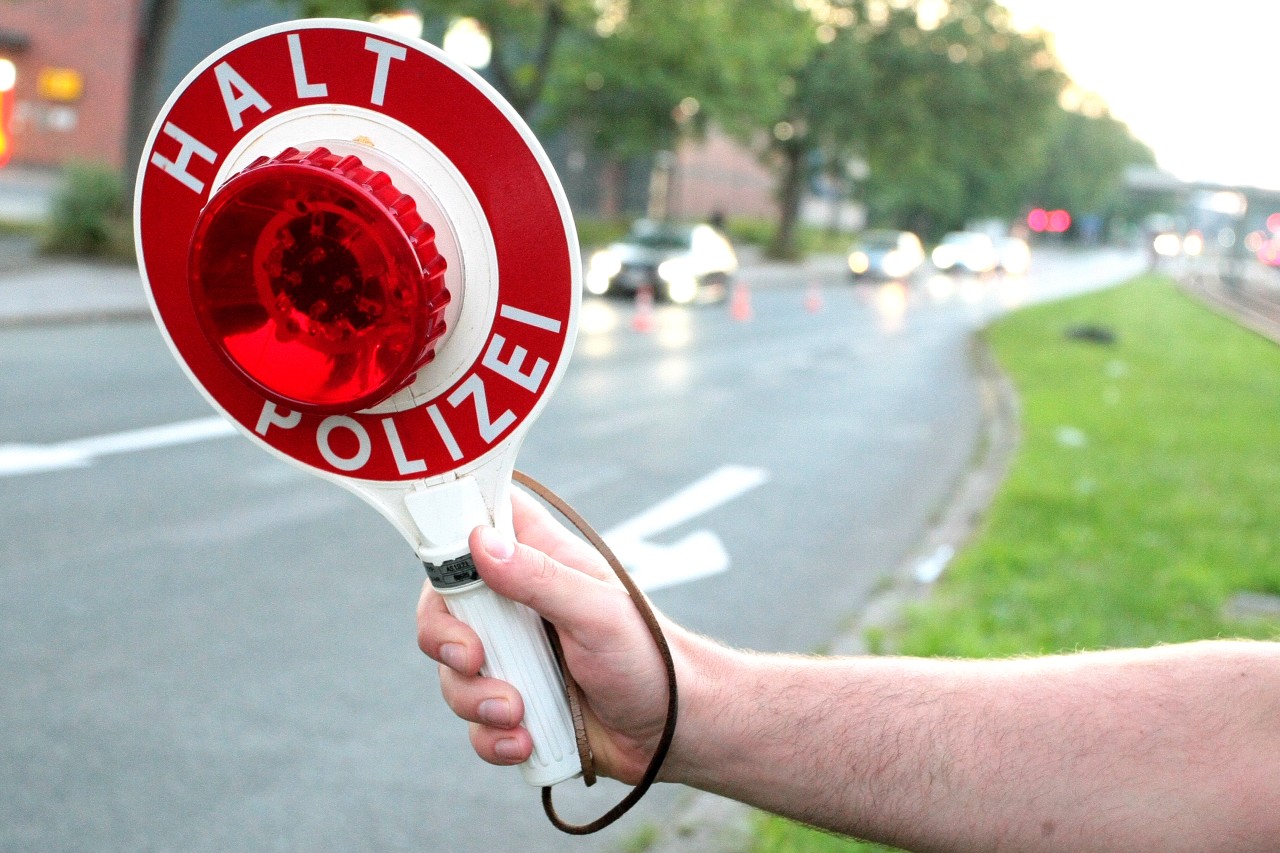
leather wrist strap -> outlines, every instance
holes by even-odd
[[[529,489],[570,521],[604,558],[623,585],[646,625],[665,667],[668,691],[665,721],[656,749],[639,783],[617,804],[598,819],[582,825],[567,823],[557,813],[552,801],[551,786],[542,787],[542,802],[548,818],[555,827],[568,834],[581,835],[593,833],[612,824],[640,800],[656,779],[670,747],[675,731],[678,712],[678,694],[674,661],[658,620],[644,595],[602,538],[582,516],[565,501],[541,483],[521,471],[514,471],[512,480]],[[584,781],[587,786],[593,785],[596,779],[594,763],[585,725],[582,691],[566,667],[559,638],[554,628],[544,621],[550,642],[561,669],[578,745]]]

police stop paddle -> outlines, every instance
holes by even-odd
[[[358,493],[407,539],[454,613],[478,630],[486,646],[486,671],[519,687],[536,752],[522,770],[532,785],[552,785],[581,771],[562,685],[537,614],[493,594],[477,577],[465,540],[477,524],[512,528],[508,496],[516,451],[569,363],[581,294],[580,252],[564,192],[544,152],[521,118],[486,82],[432,46],[357,22],[318,19],[282,24],[254,32],[223,47],[188,74],[157,117],[140,165],[135,208],[138,260],[154,313],[176,357],[211,404],[252,440],[278,457]]]

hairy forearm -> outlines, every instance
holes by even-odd
[[[669,770],[672,778],[819,826],[918,850],[1271,850],[1280,834],[1280,645],[1259,643],[1203,643],[1149,650],[1001,661],[952,661],[898,658],[807,659],[750,655],[709,646],[699,649]]]

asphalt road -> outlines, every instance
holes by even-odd
[[[204,438],[162,446],[133,430],[209,418],[210,411],[181,373],[151,322],[131,322],[0,329],[0,665],[0,850],[21,850],[592,851],[616,850],[647,823],[667,820],[680,791],[662,787],[618,827],[588,839],[566,839],[545,823],[536,796],[514,773],[479,763],[438,695],[435,672],[415,647],[413,614],[422,574],[407,547],[375,512],[344,491],[293,469],[239,438]],[[1006,308],[1120,280],[1141,267],[1141,256],[1108,252],[1040,255],[1027,279],[983,282],[924,277],[913,285],[850,285],[835,266],[750,269],[752,320],[736,322],[725,305],[658,309],[651,334],[633,331],[631,304],[588,300],[573,364],[521,453],[520,467],[553,486],[604,531],[641,527],[644,541],[669,559],[646,563],[655,603],[677,619],[728,642],[764,650],[821,651],[886,575],[907,558],[972,458],[983,420],[971,363],[971,332]],[[644,513],[696,482],[721,492],[699,506],[685,501],[661,523]],[[558,792],[569,816],[593,817],[619,791]]]

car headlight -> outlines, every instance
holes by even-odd
[[[1154,238],[1153,245],[1154,251],[1159,255],[1165,257],[1173,257],[1178,255],[1181,249],[1181,240],[1176,234],[1168,233],[1161,233]]]
[[[1025,274],[1029,270],[1030,256],[1029,249],[1022,243],[1013,243],[1004,248],[1001,265],[1005,271],[1011,274],[1018,275]]]
[[[865,252],[859,251],[855,251],[848,256],[848,266],[852,273],[860,275],[866,273],[869,268],[869,259]]]
[[[912,270],[912,261],[904,252],[894,250],[887,253],[882,264],[885,275],[891,278],[900,278],[909,274]]]
[[[696,295],[697,281],[691,265],[687,259],[675,258],[666,261],[660,264],[657,269],[658,276],[667,286],[668,295],[672,302],[685,303],[692,301]]]
[[[607,250],[601,250],[593,254],[589,260],[585,283],[588,291],[596,295],[602,295],[607,291],[613,278],[621,271],[622,265],[621,261],[614,252]]]
[[[613,252],[606,249],[594,253],[591,257],[589,264],[589,269],[602,275],[611,278],[621,271],[622,265],[620,258]]]
[[[977,273],[986,273],[994,271],[999,265],[999,257],[993,252],[991,253],[982,253],[973,259],[975,266],[972,270]]]

